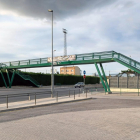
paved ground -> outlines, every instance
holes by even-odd
[[[15,111],[3,113],[0,113],[0,140],[23,140],[27,139],[32,140],[88,140],[140,140],[140,97],[132,97],[113,95],[95,95],[95,98],[91,100],[79,102],[72,103],[68,103],[44,107],[40,107],[32,109],[28,109]]]

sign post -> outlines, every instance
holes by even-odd
[[[86,72],[84,69],[83,73],[84,75],[83,74],[84,81],[84,85],[85,83],[86,74],[85,76]],[[85,90],[85,85],[84,88]]]
[[[84,81],[84,85],[85,83],[85,81],[86,75],[83,75]]]

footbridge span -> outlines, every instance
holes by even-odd
[[[99,52],[91,53],[79,54],[64,56],[66,57],[62,56],[54,57],[53,60],[53,65],[56,66],[76,65],[91,64],[95,64],[95,66],[96,68],[101,81],[106,92],[110,92],[110,90],[105,74],[102,64],[102,63],[117,62],[131,69],[140,74],[140,64],[139,62],[128,57],[120,53],[118,53],[114,51],[107,51],[103,52]],[[46,57],[48,58],[44,58],[34,59],[24,60],[8,62],[0,63],[1,74],[6,87],[7,87],[2,72],[2,70],[6,70],[8,76],[8,71],[12,71],[13,73],[11,80],[8,78],[10,83],[8,84],[11,85],[12,85],[12,83],[15,73],[19,74],[21,77],[26,78],[23,76],[18,71],[18,69],[30,68],[43,67],[49,67],[52,65],[51,61],[52,63],[51,57]],[[98,63],[101,69],[101,73],[98,66]],[[34,84],[37,85],[36,81],[34,81]]]

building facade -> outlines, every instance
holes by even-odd
[[[74,67],[61,67],[60,70],[60,74],[64,74],[75,75],[81,75],[80,70],[81,69],[77,66],[72,66]]]

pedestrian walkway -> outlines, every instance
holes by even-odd
[[[36,99],[30,99],[30,98],[29,96],[29,100],[15,102],[11,102],[7,103],[5,98],[5,103],[1,104],[0,105],[0,112],[11,110],[14,110],[22,108],[28,108],[41,106],[45,105],[44,106],[61,103],[71,102],[75,101],[79,101],[87,99],[98,98],[102,98],[119,99],[127,99],[140,100],[140,96],[136,96],[135,94],[131,93],[132,94],[128,93],[122,94],[123,95],[117,94],[106,94],[103,91],[99,92],[95,92],[81,93],[74,95],[70,95],[70,98],[69,96],[53,97],[53,98],[51,97],[38,99],[36,96]]]
[[[33,107],[43,105],[49,105],[54,104],[67,102],[78,101],[86,99],[88,99],[92,98],[93,94],[91,93],[81,93],[81,94],[71,95],[70,97],[68,96],[56,97],[45,98],[39,99],[35,98],[37,99],[33,99],[24,101],[13,102],[9,102],[7,105],[7,102],[6,102],[2,104],[0,104],[0,111],[15,109],[30,107]]]

